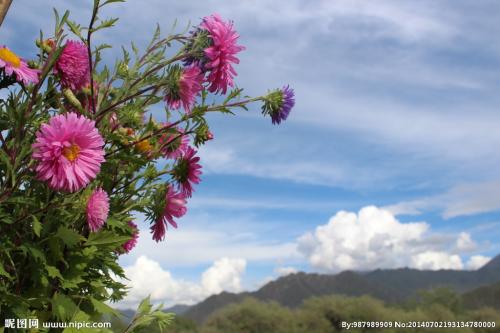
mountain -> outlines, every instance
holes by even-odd
[[[247,292],[238,294],[226,292],[219,293],[221,294],[211,296],[199,303],[190,307],[183,315],[183,316],[195,321],[199,323],[203,322],[212,312],[229,304],[241,302],[244,298],[250,296],[252,293]]]
[[[466,293],[462,295],[462,300],[465,307],[470,309],[474,309],[484,307],[491,307],[500,310],[500,282],[499,282],[492,285],[480,287]]]
[[[479,270],[473,271],[444,270],[432,271],[418,270],[410,268],[377,270],[369,272],[357,272],[347,271],[334,275],[304,273],[300,272],[283,277],[268,283],[255,292],[246,292],[237,294],[225,292],[211,296],[199,303],[190,307],[182,315],[201,324],[212,312],[231,303],[241,302],[245,297],[253,297],[262,301],[275,301],[287,307],[297,307],[306,299],[310,297],[336,294],[350,296],[370,295],[389,303],[401,302],[414,295],[420,290],[446,286],[451,288],[460,293],[468,292],[474,289],[495,283],[500,281],[500,254]]]
[[[178,304],[164,310],[166,312],[170,313],[174,313],[178,315],[181,315],[185,313],[190,307],[189,305],[182,304]]]

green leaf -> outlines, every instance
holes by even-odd
[[[37,245],[33,245],[27,244],[20,248],[23,250],[24,249],[28,251],[34,259],[35,259],[39,262],[44,263],[46,262],[46,258],[44,252],[42,252],[39,248],[35,247]]]
[[[115,232],[107,231],[101,231],[99,232],[90,234],[86,243],[86,245],[98,245],[119,244],[123,243],[130,239],[130,237],[128,236],[119,236],[114,233]]]
[[[150,296],[148,296],[148,297],[142,300],[137,310],[137,313],[139,316],[142,315],[149,313],[151,311],[152,307],[150,300]]]
[[[68,297],[57,292],[56,292],[52,299],[52,310],[56,317],[61,320],[69,320],[75,315],[78,310],[78,308],[74,302]]]
[[[72,32],[81,39],[83,39],[83,37],[81,34],[81,26],[72,21],[68,20],[66,20],[66,23]]]
[[[105,20],[101,21],[101,24],[97,27],[93,29],[92,28],[92,32],[94,32],[105,28],[109,28],[113,26],[119,19],[117,18],[112,18]]]
[[[56,234],[56,236],[62,240],[68,247],[73,247],[80,241],[84,239],[82,236],[75,231],[71,229],[69,229],[63,226],[60,226]]]
[[[79,284],[85,282],[85,281],[82,277],[78,276],[76,276],[72,278],[67,278],[67,277],[61,282],[61,286],[66,289],[77,288]],[[79,274],[82,274],[80,271]]]
[[[32,217],[33,219],[33,225],[32,223],[33,230],[36,236],[39,237],[40,237],[40,233],[42,228],[42,225],[36,216],[33,215]]]
[[[107,0],[101,4],[100,7],[102,7],[109,4],[114,3],[121,2],[125,2],[125,0]]]
[[[3,276],[9,278],[9,279],[13,277],[7,272],[5,270],[1,262],[0,265],[0,276]]]
[[[93,328],[79,327],[81,328],[73,327],[68,327],[63,330],[64,333],[85,333],[102,332],[102,330]],[[89,322],[91,319],[89,315],[82,311],[77,309],[77,311],[72,317],[70,321],[73,322],[81,322],[79,323]]]
[[[46,265],[45,267],[47,271],[49,277],[54,278],[58,278],[62,280],[63,278],[59,270],[55,267],[54,266]]]
[[[238,88],[234,89],[227,95],[227,96],[224,102],[223,101],[223,105],[225,105],[230,101],[235,98],[239,96],[243,90],[244,89]]]
[[[96,311],[102,314],[112,314],[117,317],[120,315],[118,311],[112,308],[106,304],[92,297],[91,296],[90,300],[93,306]]]

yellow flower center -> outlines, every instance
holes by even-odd
[[[21,64],[21,59],[14,53],[8,49],[6,48],[0,48],[0,59],[1,59],[6,62],[7,62],[16,68],[19,68]]]
[[[73,144],[69,147],[67,147],[63,148],[62,154],[71,162],[72,162],[78,157],[80,152],[80,148],[78,145],[74,144]]]
[[[136,144],[136,147],[140,152],[145,153],[146,153],[152,150],[153,147],[152,146],[148,140],[144,140],[139,142]]]

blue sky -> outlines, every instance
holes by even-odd
[[[286,123],[276,127],[261,116],[257,104],[247,113],[234,117],[216,115],[210,118],[216,139],[200,151],[205,174],[190,204],[190,211],[180,222],[180,229],[169,232],[165,242],[157,245],[151,241],[145,223],[138,247],[120,260],[131,278],[132,294],[121,306],[132,306],[143,296],[152,293],[154,300],[168,303],[191,303],[222,290],[236,291],[256,288],[271,279],[296,270],[334,273],[344,269],[372,269],[378,267],[397,267],[474,269],[500,252],[500,152],[499,108],[500,48],[498,41],[500,4],[496,1],[315,1],[313,6],[309,1],[169,1],[134,1],[109,7],[103,16],[118,16],[122,19],[114,30],[98,35],[97,40],[115,45],[106,58],[111,60],[118,55],[120,45],[134,41],[143,46],[151,35],[156,21],[167,31],[176,17],[180,26],[198,23],[201,17],[216,12],[234,21],[246,51],[241,54],[237,83],[252,96],[289,83],[296,91],[296,107]],[[73,18],[83,23],[89,19],[90,1],[59,1],[18,0],[13,5],[0,32],[3,43],[28,58],[36,53],[33,41],[40,28],[51,32],[53,22],[52,7],[72,10]]]

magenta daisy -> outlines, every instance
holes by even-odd
[[[75,113],[68,113],[61,115],[57,115],[51,118],[48,124],[43,124],[36,134],[36,141],[32,146],[34,151],[32,157],[39,162],[36,168],[38,178],[47,182],[52,189],[73,192],[80,190],[96,177],[100,170],[100,166],[104,161],[103,139],[95,126],[95,122]]]
[[[168,106],[173,109],[178,109],[182,106],[186,113],[190,113],[191,109],[195,102],[196,98],[202,90],[202,84],[204,80],[204,76],[199,67],[194,65],[182,69],[179,67],[173,67],[171,70],[171,75],[174,76],[173,81],[173,86],[168,88],[165,97]]]
[[[103,226],[106,221],[108,217],[109,211],[109,199],[108,194],[101,188],[97,188],[91,195],[87,203],[86,212],[87,217],[87,221],[90,231],[95,232],[99,230]]]
[[[137,243],[137,242],[139,235],[139,229],[138,229],[136,224],[131,221],[129,221],[128,224],[132,230],[132,238],[125,243],[122,246],[126,253],[128,253],[134,248]]]
[[[233,79],[237,74],[232,64],[238,64],[239,60],[235,55],[246,48],[237,44],[239,34],[234,30],[232,21],[224,22],[218,14],[205,17],[200,25],[200,29],[206,30],[211,41],[210,46],[204,50],[204,54],[207,59],[204,63],[204,68],[209,71],[207,78],[209,85],[208,90],[211,92],[221,92],[225,94],[228,86],[234,86]]]
[[[179,218],[185,215],[187,211],[186,205],[187,203],[186,198],[183,194],[179,192],[175,192],[171,186],[167,184],[167,189],[165,197],[165,205],[162,213],[151,228],[153,235],[153,240],[158,242],[164,239],[168,223],[177,229],[177,224],[174,220],[174,217]]]
[[[31,83],[37,83],[39,79],[38,76],[40,71],[36,69],[32,69],[27,65],[26,61],[19,57],[13,52],[5,46],[1,46],[0,49],[0,67],[4,70],[6,75],[9,76],[15,75],[17,81],[27,85]]]
[[[165,131],[162,135],[159,140],[160,148],[161,153],[163,154],[165,158],[176,159],[182,156],[186,151],[188,147],[189,142],[189,138],[187,135],[183,135],[184,131],[178,128],[172,128]],[[163,126],[167,127],[170,126],[168,123]]]
[[[55,65],[54,70],[60,77],[60,81],[63,88],[69,88],[74,91],[78,91],[90,83],[90,70],[88,54],[86,45],[78,41],[70,40],[66,42],[64,49],[60,55]]]
[[[199,184],[201,180],[200,175],[202,174],[201,167],[198,163],[201,159],[197,156],[195,156],[196,150],[188,146],[185,153],[178,160],[177,164],[172,172],[173,178],[177,181],[178,187],[182,194],[188,197],[192,197],[193,188],[193,184]]]

